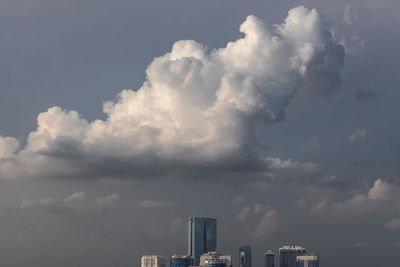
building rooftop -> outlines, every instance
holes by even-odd
[[[294,251],[301,250],[305,250],[305,248],[301,246],[294,246],[288,245],[290,246],[284,246],[280,248],[279,247],[279,251],[284,250]]]
[[[296,260],[318,260],[318,257],[315,255],[305,255],[303,256],[298,256],[297,255]]]
[[[175,254],[170,257],[174,258],[190,258],[190,256],[188,255]]]

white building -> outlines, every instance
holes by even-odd
[[[166,266],[165,262],[165,258],[161,256],[155,255],[143,255],[141,258],[141,267],[164,267]]]
[[[317,256],[315,255],[306,255],[302,256],[297,256],[296,260],[297,262],[297,266],[304,267],[319,267],[319,260]]]
[[[200,267],[202,267],[206,266],[206,262],[215,261],[223,261],[225,262],[227,267],[231,267],[232,265],[232,256],[230,255],[225,255],[215,252],[207,252],[209,253],[204,253],[200,258]]]

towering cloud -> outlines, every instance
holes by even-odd
[[[138,90],[123,90],[116,101],[104,103],[103,109],[108,119],[88,122],[75,111],[68,111],[58,107],[53,107],[38,115],[36,131],[30,133],[26,147],[15,153],[17,145],[14,139],[1,138],[0,149],[0,159],[5,157],[14,159],[0,166],[1,176],[10,176],[17,169],[22,171],[16,175],[99,176],[141,176],[177,168],[209,168],[225,170],[250,162],[265,164],[263,153],[255,136],[254,127],[259,122],[268,124],[282,120],[286,109],[292,102],[314,95],[327,95],[340,85],[340,71],[343,65],[344,49],[334,38],[328,26],[316,11],[300,6],[290,10],[286,19],[281,25],[270,25],[253,16],[248,16],[240,27],[243,37],[227,44],[224,48],[210,50],[195,41],[185,40],[176,42],[169,53],[154,59],[146,71],[146,80]]]

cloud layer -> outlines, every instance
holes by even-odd
[[[257,202],[253,207],[249,206],[242,208],[239,212],[236,217],[241,223],[245,223],[251,216],[257,218],[257,224],[255,225],[255,229],[252,234],[253,237],[257,239],[267,238],[277,231],[278,226],[279,216],[278,212],[268,206],[265,206]]]
[[[146,70],[146,80],[138,90],[122,90],[115,102],[106,102],[103,107],[108,119],[88,122],[76,111],[53,107],[37,116],[37,129],[29,134],[26,146],[18,151],[19,143],[14,137],[0,137],[0,173],[2,177],[24,176],[35,177],[40,176],[137,177],[193,168],[227,170],[248,167],[250,161],[261,169],[266,168],[264,151],[256,137],[254,128],[257,123],[270,124],[284,119],[286,109],[292,102],[302,100],[310,96],[326,95],[340,86],[340,72],[343,65],[344,49],[333,37],[328,25],[316,11],[300,6],[290,10],[284,22],[279,25],[270,25],[254,16],[248,16],[240,27],[243,37],[227,44],[224,48],[210,50],[203,45],[191,40],[176,41],[170,52],[153,60]]]
[[[400,231],[400,218],[394,218],[392,219],[386,223],[385,222],[385,227],[388,229],[396,231]]]
[[[348,138],[349,141],[352,142],[358,141],[364,139],[366,136],[366,130],[364,129],[356,129]]]
[[[400,187],[398,183],[390,183],[379,178],[374,183],[365,193],[358,193],[351,197],[341,202],[334,203],[330,203],[330,200],[325,196],[320,195],[321,200],[311,208],[311,211],[317,213],[328,213],[337,216],[359,216],[372,213],[391,213],[400,211]],[[319,193],[317,191],[311,191],[314,195]]]

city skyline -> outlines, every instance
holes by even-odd
[[[184,255],[176,253],[169,258],[169,267],[233,267],[232,260],[232,255],[221,253],[221,249],[217,249],[217,218],[188,217],[188,234],[187,238],[188,242],[188,254]],[[319,257],[315,252],[309,253],[303,246],[286,245],[279,248],[279,261],[277,265],[281,267],[319,267]],[[166,267],[166,259],[163,255],[150,254],[141,256],[141,267]],[[239,257],[238,263],[239,267],[252,267],[252,257],[251,246],[247,245],[239,247],[238,255]],[[264,263],[263,267],[275,267],[275,261],[274,252],[268,248],[264,254]]]
[[[232,267],[232,255],[226,255],[215,251],[205,253],[201,256],[201,260],[198,265],[194,265],[194,259],[189,255],[174,254],[170,258],[170,267],[190,267],[199,266],[201,267],[208,266],[207,263],[211,261],[217,261],[224,265],[219,266],[222,267]],[[282,267],[289,267],[293,266],[298,267],[319,267],[319,258],[315,252],[311,253],[306,253],[296,254],[294,258],[295,260],[294,266],[290,254],[290,256],[286,256],[284,251],[288,248],[294,248],[298,247],[305,251],[305,249],[299,246],[292,246],[290,245],[279,248],[279,253],[280,257],[278,265]],[[161,255],[141,255],[141,267],[165,267],[166,258]],[[271,267],[275,266],[274,256],[274,252],[269,249],[264,254],[264,267]],[[241,266],[242,262],[239,258],[239,266]],[[243,256],[239,251],[239,257]]]
[[[232,255],[221,253],[222,249],[217,249],[217,218],[188,217],[188,234],[187,238],[188,242],[188,254],[184,255],[176,253],[170,257],[170,267],[192,267],[196,266],[203,267],[232,267]],[[319,258],[315,252],[309,253],[305,248],[301,246],[286,245],[279,248],[279,267],[319,267]],[[165,256],[155,255],[141,255],[141,267],[165,267]],[[238,263],[239,267],[252,267],[252,259],[251,246],[247,245],[239,247],[238,255],[239,257]],[[275,254],[271,249],[267,249],[264,255],[264,263],[263,267],[275,267]]]
[[[247,265],[246,252],[240,257],[240,246],[251,246],[251,267],[262,267],[267,261],[267,249],[273,249],[276,267],[280,257],[278,248],[288,245],[301,246],[317,253],[318,259],[302,258],[304,265],[321,264],[327,267],[397,267],[397,253],[400,247],[400,158],[399,89],[400,35],[399,0],[342,0],[332,1],[310,0],[190,0],[56,0],[1,0],[0,6],[0,266],[16,267],[100,267],[137,266],[143,254],[165,255],[168,264],[171,255],[200,254],[214,248],[219,253],[232,256],[232,267]],[[218,229],[212,222],[188,226],[188,216],[218,219]],[[176,257],[176,265],[186,264],[187,259]]]

